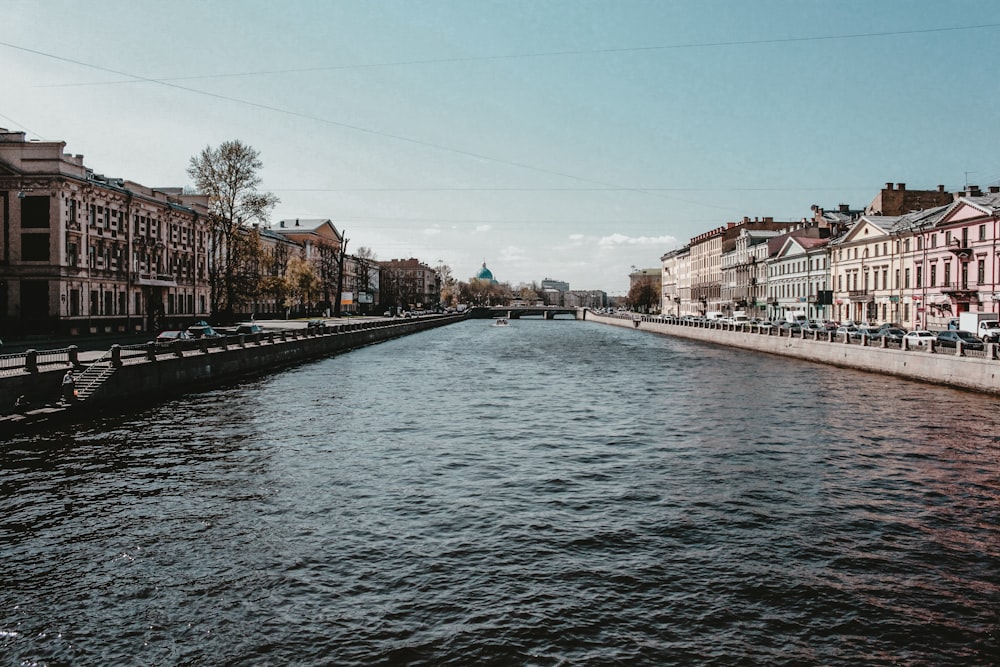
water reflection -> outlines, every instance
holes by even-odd
[[[503,329],[474,321],[356,351],[252,382],[178,400],[137,415],[8,443],[0,451],[0,574],[4,579],[0,644],[13,661],[38,663],[389,664],[604,664],[989,664],[995,662],[1000,553],[997,449],[992,398],[588,323],[521,321]]]

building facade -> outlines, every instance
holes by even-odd
[[[184,194],[180,188],[151,188],[130,181],[102,176],[85,166],[83,156],[64,153],[65,142],[26,142],[24,132],[0,132],[0,331],[16,335],[38,333],[82,334],[151,332],[207,316],[210,309],[210,237],[205,196]]]

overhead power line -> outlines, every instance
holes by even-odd
[[[677,44],[547,51],[489,55],[418,59],[353,64],[209,74],[172,77],[144,78],[130,75],[128,79],[115,81],[50,84],[38,87],[66,87],[136,83],[138,79],[142,81],[166,82],[306,73],[373,68],[399,67],[511,60],[661,51],[796,43],[824,41],[866,39],[999,28],[1000,22],[974,25],[877,32],[806,36],[796,37],[685,43]],[[1,44],[13,48],[21,48],[10,44]]]
[[[669,197],[657,192],[647,192],[639,188],[631,188],[520,162],[495,157],[400,135],[324,118],[275,106],[197,89],[126,72],[70,58],[0,41],[1,46],[92,69],[103,71],[170,88],[277,113],[407,143],[479,160],[517,168],[628,192],[640,193],[699,206],[724,210],[721,206]]]

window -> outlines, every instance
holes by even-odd
[[[21,225],[22,229],[26,228],[43,229],[49,228],[49,207],[50,199],[46,196],[26,196],[21,202]]]
[[[917,266],[915,274],[915,288],[922,288],[922,266]]]
[[[22,261],[35,261],[46,262],[50,260],[49,237],[49,233],[26,233],[21,235],[21,257]]]
[[[960,265],[961,283],[961,289],[968,289],[968,263],[963,261]]]
[[[910,239],[908,238],[904,240],[904,252],[910,252]]]
[[[923,249],[922,248],[922,242],[923,238],[922,236],[918,236],[917,238],[916,236],[916,247],[918,251]]]
[[[904,275],[904,289],[909,289],[910,285],[910,268],[906,268]]]
[[[978,228],[978,240],[982,241],[986,240],[986,224],[981,224]]]
[[[937,241],[936,243],[937,234],[933,232],[930,236],[930,247],[932,248],[936,248],[937,246]]]
[[[943,279],[942,286],[946,287],[950,286],[950,266],[951,266],[950,262],[945,262],[943,272]]]
[[[978,260],[977,273],[977,283],[981,285],[985,283],[985,260],[983,259]]]
[[[929,283],[931,287],[936,287],[937,283],[937,266],[936,262],[930,265],[930,283]]]
[[[951,232],[950,230],[949,230],[945,232],[944,240],[945,246],[951,245],[950,244],[952,239]]]

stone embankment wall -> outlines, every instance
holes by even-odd
[[[141,401],[157,400],[165,396],[201,390],[220,383],[266,374],[280,368],[463,320],[464,315],[455,315],[337,325],[314,330],[288,330],[283,333],[244,338],[244,343],[228,342],[225,347],[202,348],[196,345],[175,352],[159,350],[154,361],[141,353],[137,359],[122,354],[123,361],[90,399],[73,409],[97,409]],[[0,405],[9,408],[21,394],[35,406],[59,399],[62,376],[70,365],[65,363],[48,366],[35,373],[24,372],[0,377]]]
[[[811,333],[790,335],[786,332],[781,335],[754,327],[740,327],[733,325],[670,322],[657,317],[600,315],[587,311],[585,320],[650,332],[790,357],[815,362],[995,394],[1000,394],[1000,361],[996,344],[987,345],[987,352],[966,356],[953,349],[939,349],[933,352],[922,349],[903,350],[897,347],[884,347],[878,344],[863,345],[856,341],[845,342],[821,332],[815,339]]]

